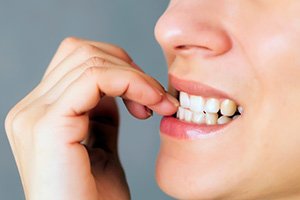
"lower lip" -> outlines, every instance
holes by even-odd
[[[221,132],[221,130],[225,128],[229,123],[221,125],[211,125],[201,124],[201,125],[185,122],[178,119],[174,117],[163,117],[161,121],[160,127],[160,131],[161,133],[177,139],[187,140],[192,139],[196,139],[203,138],[215,135]]]

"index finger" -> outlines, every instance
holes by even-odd
[[[157,108],[152,110],[163,115],[169,115],[175,113],[178,105],[172,101],[154,85],[149,83],[144,77],[132,70],[114,67],[115,68],[103,67],[99,68],[95,67],[96,68],[90,68],[69,86],[53,105],[51,110],[60,115],[61,116],[79,116],[93,109],[98,103],[103,95],[114,97],[120,96],[124,98],[132,100],[140,104],[150,107]],[[161,107],[156,105],[164,105]],[[121,73],[122,77],[119,77]]]

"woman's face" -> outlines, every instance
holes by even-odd
[[[288,195],[297,195],[300,191],[300,0],[290,0],[171,0],[169,7],[159,20],[155,29],[156,38],[162,47],[167,60],[170,79],[170,90],[181,90],[191,95],[202,96],[207,103],[207,98],[214,98],[220,103],[225,99],[230,99],[244,110],[241,116],[224,125],[197,125],[193,122],[187,124],[184,120],[191,121],[189,114],[183,114],[180,121],[173,118],[164,118],[161,125],[161,147],[157,164],[157,179],[160,186],[165,192],[179,199],[283,199]],[[192,102],[191,97],[187,100],[182,98],[181,103],[185,107],[184,101]]]

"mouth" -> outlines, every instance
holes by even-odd
[[[195,139],[215,135],[218,133],[225,132],[223,130],[233,124],[241,118],[243,114],[243,108],[238,101],[221,91],[200,83],[180,79],[170,74],[169,79],[172,93],[180,102],[177,113],[172,116],[164,117],[161,122],[161,133],[178,139]]]

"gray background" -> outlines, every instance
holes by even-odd
[[[30,0],[24,1],[1,0],[0,10],[0,115],[1,124],[0,129],[0,200],[13,200],[24,199],[23,193],[16,168],[4,130],[3,123],[6,114],[11,107],[30,91],[38,82],[61,40],[68,36],[74,36],[115,43],[126,49],[135,60],[146,72],[155,77],[165,85],[167,76],[165,62],[159,46],[154,39],[153,30],[156,21],[168,4],[167,0],[154,1],[150,0],[63,0],[34,1]],[[160,116],[155,116],[149,121],[138,121],[129,116],[124,107],[120,105],[122,120],[120,139],[120,146],[121,158],[126,171],[133,199],[142,200],[170,199],[159,190],[154,179],[155,161],[159,145],[159,138],[158,131]]]

